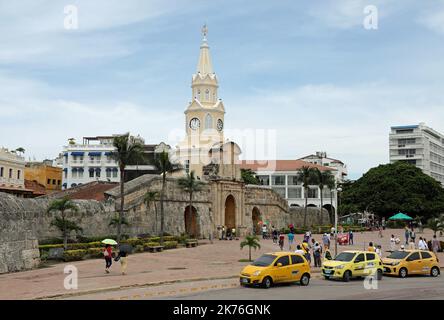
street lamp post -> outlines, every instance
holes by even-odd
[[[335,210],[335,257],[337,256],[337,252],[338,232],[338,220],[339,202],[339,194],[342,190],[342,188],[337,188],[337,210]]]

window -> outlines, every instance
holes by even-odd
[[[412,133],[414,132],[413,129],[399,129],[401,130],[396,130],[396,134],[401,134]]]
[[[301,199],[302,197],[302,188],[288,188],[288,198],[293,199]]]
[[[75,168],[73,169],[72,170],[72,175],[71,173],[72,178],[77,178],[77,173],[78,173],[76,168]],[[47,182],[48,186],[50,183],[50,179],[48,179],[48,184]]]
[[[258,179],[260,184],[263,185],[270,185],[270,180],[268,175],[258,175],[257,177]]]
[[[94,177],[94,169],[90,169],[89,172],[89,177],[92,178]]]
[[[205,94],[205,100],[208,101],[210,100],[210,93],[208,89],[206,89]]]
[[[296,175],[290,175],[288,176],[287,177],[288,181],[288,185],[298,185],[298,180]]]
[[[432,258],[432,256],[429,252],[421,251],[421,254],[423,259],[427,259]]]
[[[116,169],[114,170],[113,171],[113,178],[117,178],[118,174],[118,170]]]
[[[292,263],[293,264],[299,264],[304,263],[304,258],[300,257],[302,256],[295,255],[291,255]]]
[[[4,175],[4,167],[1,167],[0,170],[0,177],[3,177]]]
[[[201,92],[199,89],[197,92],[197,99],[200,100],[201,98]]]
[[[205,118],[205,129],[211,129],[213,125],[211,124],[213,124],[213,120],[210,114],[207,114]]]
[[[279,262],[280,264],[281,262],[282,266],[288,266],[290,263],[288,254],[287,256],[283,256],[281,257],[276,261],[274,266],[277,266]]]
[[[413,253],[405,260],[409,261],[413,261],[420,260],[420,256],[419,252],[415,252]]]
[[[54,178],[52,181],[53,186],[54,185],[56,185],[56,180]]]
[[[354,261],[355,263],[364,262],[365,260],[365,258],[364,254],[359,254]]]
[[[308,191],[308,198],[310,198],[314,199],[318,198],[318,189],[316,188],[309,188]]]
[[[111,169],[107,169],[106,172],[106,176],[107,178],[111,178],[112,174],[112,173]]]
[[[279,194],[282,198],[286,198],[286,193],[285,195],[286,190],[285,187],[273,187],[272,189]]]
[[[375,254],[373,253],[367,253],[366,256],[367,261],[375,260]]]
[[[21,177],[21,172],[19,169],[17,172],[17,179],[19,180]]]
[[[57,185],[61,186],[59,185],[61,185],[61,180],[57,180]]]
[[[283,175],[275,175],[273,176],[272,177],[272,184],[275,185],[285,185],[285,176]]]
[[[96,169],[96,177],[100,177],[101,173],[101,170],[100,169]]]
[[[416,149],[402,149],[398,150],[398,155],[415,155],[416,153]]]
[[[9,178],[12,179],[13,173],[13,169],[9,169]]]
[[[190,165],[190,160],[185,160],[185,169],[186,173],[189,173]]]

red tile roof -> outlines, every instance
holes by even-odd
[[[49,197],[54,198],[60,198],[67,197],[70,199],[88,200],[92,200],[103,201],[105,197],[104,193],[109,190],[114,188],[119,185],[118,183],[98,181],[94,181],[89,183],[84,184],[59,192],[51,194]]]
[[[45,186],[42,186],[44,185],[38,183],[37,181],[25,180],[25,188],[28,189],[32,190],[34,196],[38,196],[45,195],[47,192]]]
[[[332,171],[336,171],[336,169],[328,167],[310,163],[305,161],[299,160],[242,160],[239,166],[243,169],[250,169],[255,172],[260,171],[296,171],[300,169],[305,166],[313,168],[317,168],[322,171],[326,171],[328,170]]]

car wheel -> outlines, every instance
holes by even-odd
[[[377,279],[378,281],[382,280],[383,276],[383,271],[379,269],[377,271]]]
[[[351,271],[345,271],[343,277],[343,281],[345,282],[349,282],[351,278],[352,274],[351,275]]]
[[[328,276],[324,276],[325,281],[326,280],[329,280],[331,278]]]
[[[272,286],[273,283],[271,278],[269,277],[265,277],[262,282],[262,284],[263,288],[268,289]]]
[[[301,286],[308,286],[310,281],[310,277],[309,274],[306,273],[301,277],[300,282]]]
[[[408,274],[408,272],[406,268],[401,268],[399,271],[399,276],[402,278],[406,278]]]
[[[431,275],[432,277],[436,277],[439,276],[440,272],[439,268],[435,267],[434,266],[431,270]]]

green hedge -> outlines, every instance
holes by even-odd
[[[144,243],[143,245],[145,251],[146,249],[147,251],[148,247],[160,246],[160,243],[158,242],[147,242],[149,243]]]
[[[177,248],[178,242],[176,241],[165,241],[164,244],[164,249],[172,249]]]
[[[70,250],[86,249],[91,248],[101,248],[105,245],[100,242],[91,242],[89,243],[74,243],[68,244],[67,249]],[[46,245],[39,245],[39,249],[45,251],[49,251],[49,249],[54,248],[63,248],[63,244],[48,244]]]
[[[146,240],[137,238],[131,238],[121,241],[122,244],[128,244],[134,247],[138,245],[143,245]]]
[[[87,253],[87,250],[79,249],[81,250],[68,250],[64,252],[64,260],[68,262],[69,261],[76,261],[83,260]]]
[[[104,249],[102,248],[89,248],[85,251],[87,251],[87,255],[91,258],[104,258],[103,251],[104,253]]]

